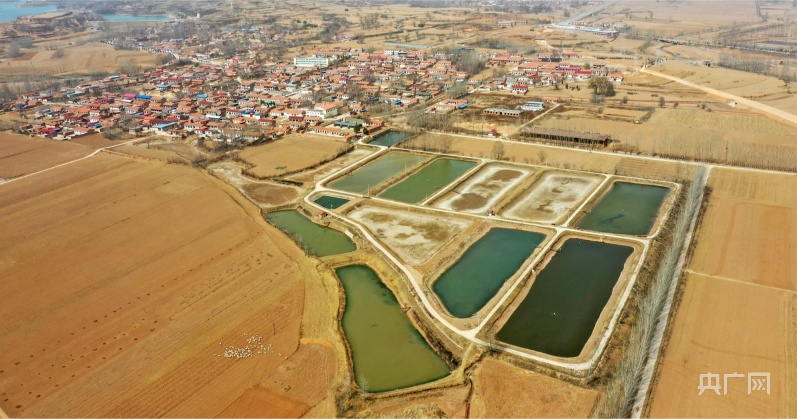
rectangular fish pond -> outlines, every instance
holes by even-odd
[[[327,195],[322,195],[312,201],[326,209],[336,209],[344,205],[351,200],[343,198]]]
[[[268,213],[266,217],[268,221],[291,236],[307,253],[319,257],[341,254],[356,250],[356,245],[347,235],[337,230],[314,223],[296,210],[284,210]]]
[[[433,289],[450,314],[459,318],[466,318],[474,315],[494,296],[508,279],[512,277],[545,238],[544,234],[503,228],[493,228],[468,249],[457,262],[441,275],[433,285]]]
[[[379,197],[413,204],[421,202],[447,186],[477,164],[473,161],[445,158],[441,158],[434,161],[414,174],[383,192]]]
[[[578,222],[578,227],[582,229],[610,233],[637,235],[648,235],[655,222],[662,204],[670,189],[666,187],[625,182],[615,182],[610,191]]]
[[[499,340],[508,344],[559,357],[575,357],[580,354],[595,329],[598,320],[607,303],[628,259],[633,252],[632,247],[572,238],[566,241],[538,275],[529,292],[496,335]]]
[[[414,135],[414,134],[410,132],[394,131],[388,131],[388,132],[377,135],[374,140],[370,141],[369,144],[390,147],[394,146],[401,143],[405,141]]]
[[[343,330],[351,352],[356,382],[365,392],[383,392],[417,385],[433,381],[447,376],[451,370],[432,348],[409,320],[391,291],[381,281],[377,274],[370,267],[359,265],[336,268],[336,273],[342,284],[345,292],[346,303],[342,321]]]
[[[365,194],[378,185],[415,166],[428,159],[427,156],[415,154],[391,152],[367,164],[340,178],[335,180],[328,185],[331,188],[354,193]]]

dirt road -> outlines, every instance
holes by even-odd
[[[676,82],[685,86],[701,90],[711,95],[737,102],[739,104],[758,110],[771,116],[782,120],[797,126],[797,115],[792,114],[764,104],[756,101],[715,89],[707,87],[679,78],[648,69],[642,67],[641,72],[649,74]]]

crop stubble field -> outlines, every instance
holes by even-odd
[[[0,348],[0,403],[10,416],[203,416],[230,415],[279,416],[304,413],[326,396],[330,381],[335,375],[337,356],[331,345],[299,344],[305,297],[305,280],[317,276],[297,247],[261,219],[258,209],[220,182],[187,167],[101,154],[69,166],[0,186],[0,308]],[[219,357],[229,345],[243,347],[254,334],[274,350],[243,359]],[[271,400],[269,404],[256,404],[252,400]]]
[[[313,166],[333,156],[346,147],[345,143],[335,140],[303,135],[291,135],[266,144],[248,148],[239,154],[242,159],[254,165],[250,170],[254,175],[264,177],[274,176]]]
[[[682,299],[672,325],[672,333],[661,366],[650,409],[651,417],[793,417],[797,412],[797,317],[797,278],[794,267],[797,261],[792,250],[797,240],[797,234],[792,227],[797,220],[797,182],[793,175],[743,172],[730,169],[713,169],[709,183],[713,190],[704,219],[698,233],[694,256],[689,267]],[[746,379],[729,379],[728,395],[717,395],[710,390],[698,396],[699,374],[710,373],[734,373],[771,372],[771,395],[757,390],[748,395]]]
[[[69,142],[59,142],[42,138],[33,138],[13,133],[0,132],[0,178],[11,178],[35,172],[91,154],[92,148],[82,145]]]
[[[143,51],[135,51],[117,50],[111,45],[100,43],[89,43],[84,45],[76,46],[62,45],[63,57],[59,58],[55,56],[56,50],[42,50],[32,51],[14,59],[0,59],[0,80],[11,78],[22,74],[45,73],[57,74],[80,73],[90,71],[98,71],[117,72],[121,63],[129,62],[144,67],[152,67],[156,62],[158,55]]]

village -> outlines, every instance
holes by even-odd
[[[134,1],[6,0],[0,8],[0,280],[0,417],[785,417],[794,411],[794,281],[790,223],[796,217],[797,108],[796,1],[764,0],[727,4],[721,0],[324,0]]]
[[[622,84],[623,74],[598,61],[587,69],[565,61],[578,55],[566,52],[561,58],[547,53],[525,56],[521,54],[494,54],[477,58],[485,63],[486,68],[501,69],[502,77],[475,77],[455,64],[450,53],[405,49],[381,50],[366,52],[361,49],[318,49],[314,54],[270,62],[239,56],[227,59],[214,59],[213,54],[193,53],[183,56],[182,45],[196,43],[195,38],[139,45],[141,49],[181,57],[172,64],[134,74],[114,75],[61,90],[23,94],[14,104],[16,110],[30,121],[19,129],[28,134],[62,140],[102,132],[120,131],[129,134],[152,133],[171,136],[195,135],[199,138],[227,144],[247,144],[302,132],[325,136],[335,140],[350,141],[359,136],[370,134],[382,128],[381,115],[400,113],[416,107],[424,107],[425,112],[438,114],[456,112],[468,107],[468,99],[457,99],[467,92],[494,92],[533,97],[535,88],[588,82],[592,77],[601,76]],[[483,112],[489,116],[519,116],[522,112],[542,110],[544,102],[528,100],[530,104],[514,109],[489,108]],[[452,89],[460,91],[453,98]],[[475,54],[466,50],[457,53]]]

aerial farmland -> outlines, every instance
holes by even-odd
[[[719,0],[554,2],[353,1],[213,2],[13,2],[0,3],[0,317],[0,417],[793,417],[797,411],[797,323],[795,255],[797,123],[793,84],[797,79],[797,7],[786,1],[723,2]]]

